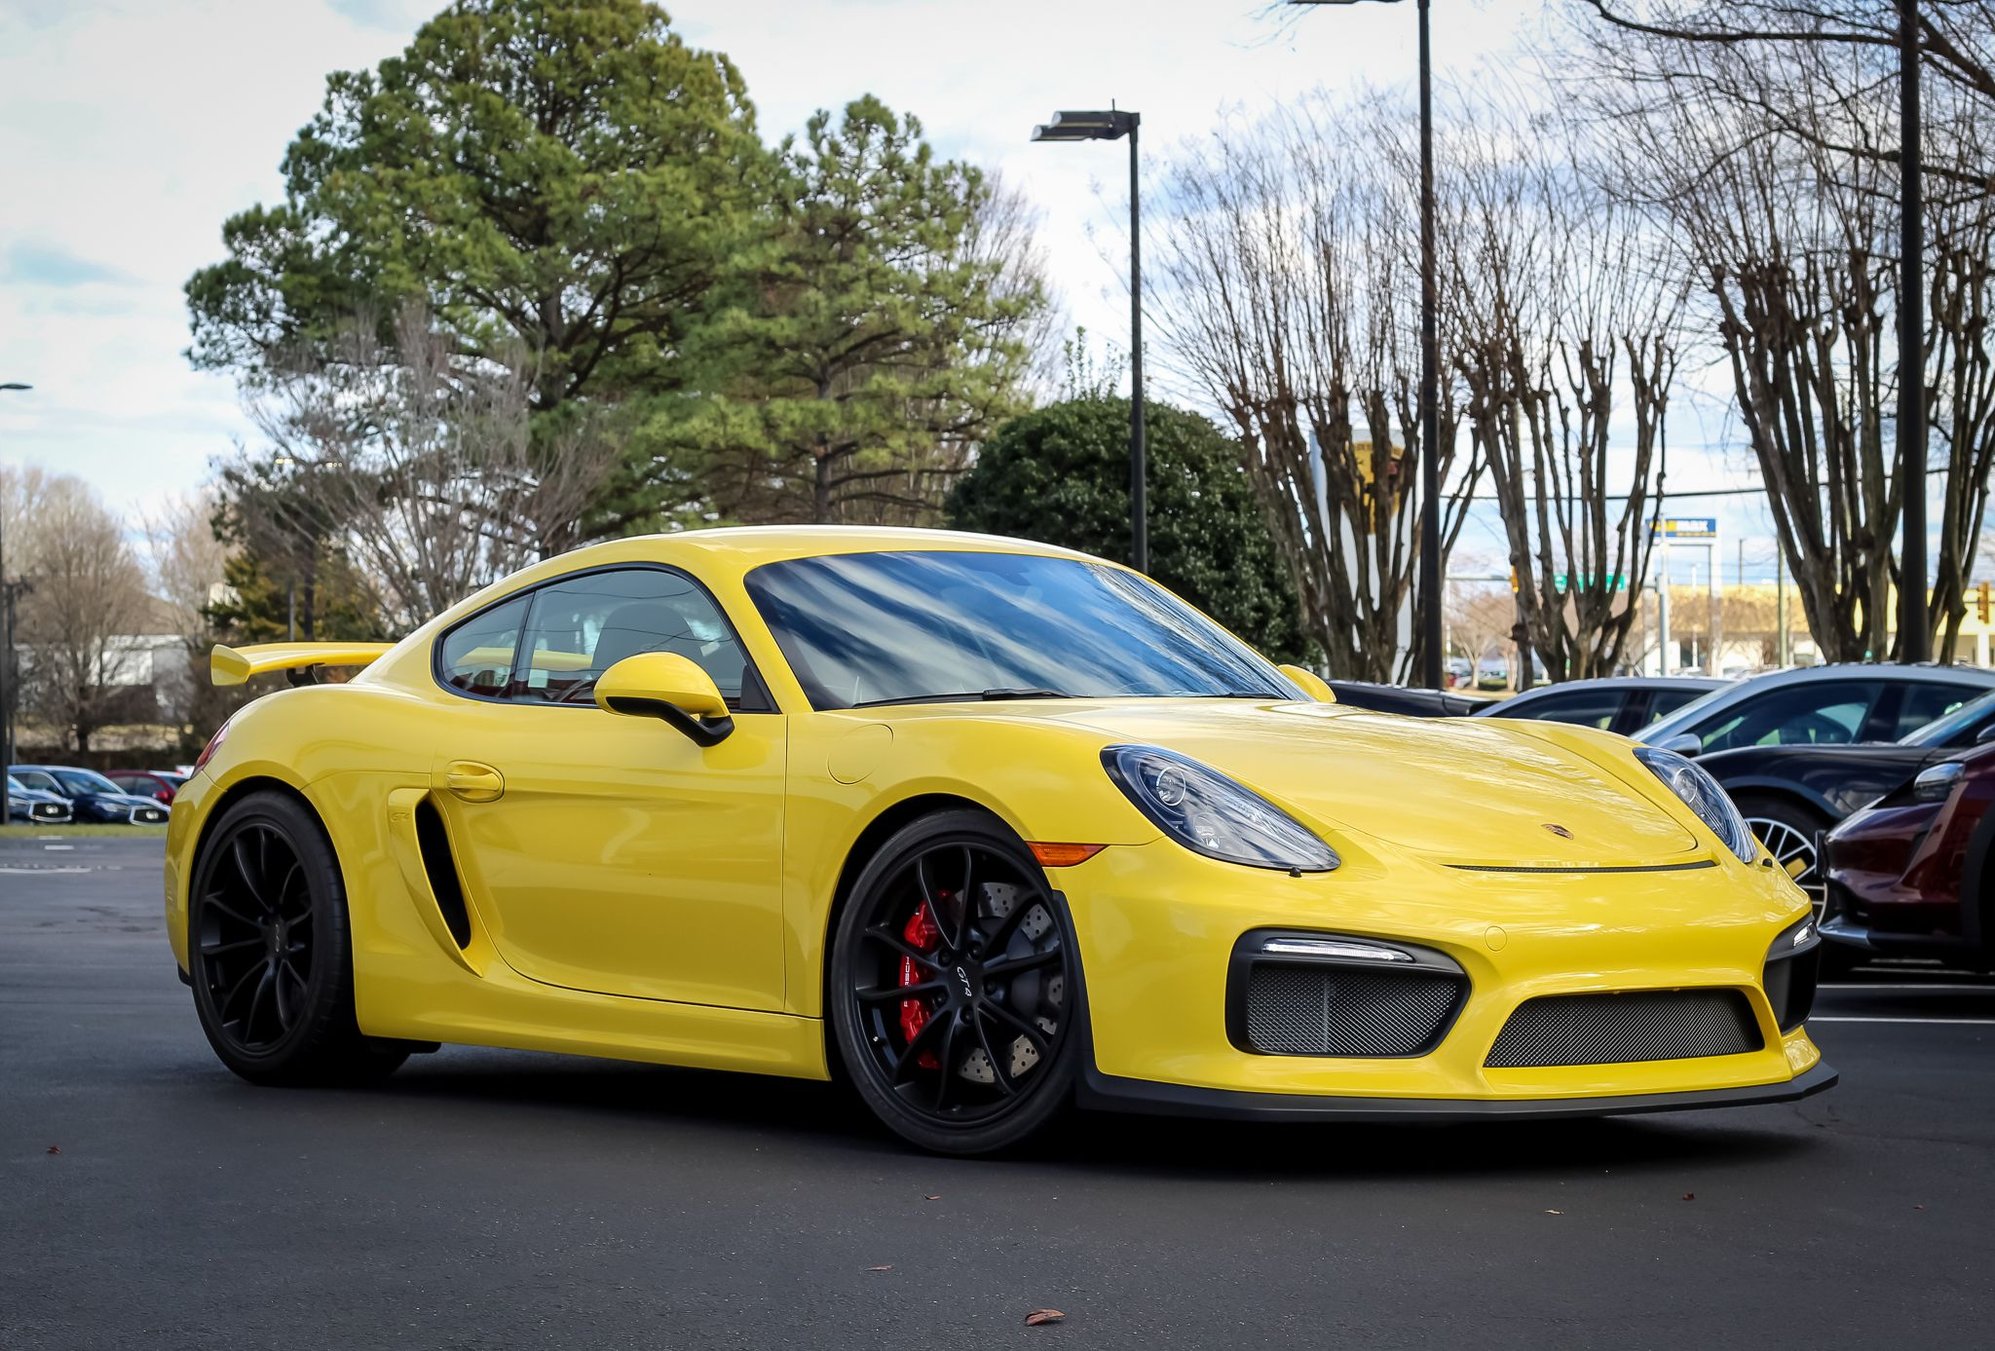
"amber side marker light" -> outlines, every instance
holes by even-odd
[[[1087,861],[1106,847],[1098,844],[1054,843],[1034,843],[1029,846],[1036,861],[1045,867],[1068,867]]]

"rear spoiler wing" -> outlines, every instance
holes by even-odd
[[[303,677],[292,677],[294,683],[311,683],[311,669],[323,666],[357,667],[366,665],[391,650],[394,644],[351,642],[284,642],[234,648],[218,644],[213,648],[210,665],[211,682],[218,686],[242,685],[253,676],[276,671],[307,672]]]

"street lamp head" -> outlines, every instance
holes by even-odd
[[[1086,111],[1064,110],[1055,113],[1048,123],[1035,127],[1031,137],[1034,142],[1070,142],[1119,139],[1133,131],[1140,122],[1140,114],[1118,110],[1096,110]]]

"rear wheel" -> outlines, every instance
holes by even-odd
[[[285,793],[255,792],[228,808],[213,828],[197,860],[189,906],[189,972],[201,1026],[219,1058],[236,1074],[257,1083],[296,1084],[364,1081],[391,1073],[408,1056],[408,1046],[365,1039],[355,1025],[347,908],[337,860],[315,817]]]
[[[837,1048],[856,1091],[883,1123],[913,1144],[945,1154],[980,1154],[1016,1145],[1047,1126],[1068,1105],[1082,1050],[1085,1001],[1069,917],[1032,857],[1004,826],[981,812],[943,812],[912,824],[891,837],[859,875],[833,936],[827,995]]]

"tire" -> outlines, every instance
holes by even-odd
[[[1790,876],[1808,894],[1819,920],[1823,909],[1825,894],[1824,880],[1820,875],[1815,843],[1817,835],[1832,824],[1826,816],[1811,807],[1783,796],[1750,793],[1740,795],[1735,803],[1758,839],[1774,854],[1777,864],[1788,871]],[[1796,862],[1806,864],[1797,869]]]
[[[826,996],[837,1058],[855,1093],[884,1125],[913,1145],[938,1153],[972,1156],[1014,1148],[1049,1127],[1068,1109],[1086,1047],[1086,1000],[1071,918],[1030,853],[1003,824],[983,812],[955,809],[917,820],[892,835],[861,870],[834,928],[827,971]]]
[[[384,1078],[405,1060],[412,1047],[363,1037],[355,1022],[349,923],[341,873],[330,843],[314,813],[286,793],[260,790],[229,806],[210,830],[196,861],[189,910],[189,974],[201,1027],[222,1064],[247,1081],[271,1085],[353,1084]]]

